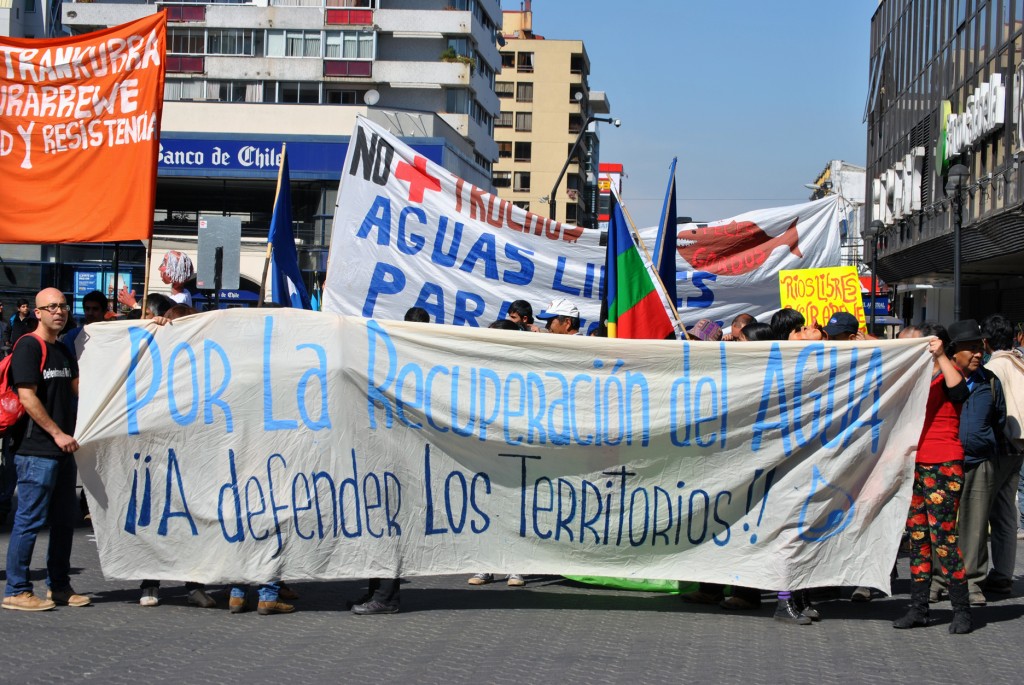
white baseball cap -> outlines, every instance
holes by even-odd
[[[543,312],[536,314],[535,318],[543,320],[553,319],[557,316],[580,317],[579,308],[571,301],[565,298],[555,298]]]

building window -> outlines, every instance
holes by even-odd
[[[266,57],[321,57],[321,32],[315,31],[287,30],[289,31],[273,30],[267,31],[266,46]]]
[[[511,172],[505,171],[493,171],[492,182],[496,188],[507,188],[511,186]]]
[[[565,221],[571,224],[576,224],[578,220],[578,206],[573,203],[568,203],[565,207],[565,212],[566,216]]]
[[[325,57],[339,59],[372,59],[374,55],[374,36],[372,31],[327,31],[325,42]]]
[[[528,112],[520,112],[515,114],[515,131],[532,131],[532,113]]]
[[[285,103],[315,104],[319,102],[319,82],[279,82],[278,102]]]
[[[499,152],[499,158],[511,158],[513,153],[512,146],[512,142],[498,142]]]
[[[571,55],[570,64],[570,73],[575,74],[581,74],[585,73],[585,60],[583,55],[579,53]]]
[[[208,31],[207,44],[207,54],[216,55],[232,55],[251,56],[264,53],[262,43],[263,33],[254,31],[242,29],[212,29]],[[171,36],[175,29],[168,29],[168,43],[170,46]]]
[[[517,84],[516,91],[516,102],[528,103],[533,102],[533,82],[521,82]]]
[[[515,142],[515,148],[514,161],[528,162],[531,161],[532,153],[532,142]]]
[[[351,90],[343,90],[329,87],[325,87],[325,102],[329,104],[354,105],[362,103],[361,91]]]
[[[512,126],[513,120],[513,113],[511,112],[501,111],[494,123],[495,128],[508,128]]]
[[[534,53],[530,52],[521,52],[517,54],[516,67],[518,72],[525,73],[532,73],[534,70]]]
[[[167,54],[181,54],[200,55],[205,54],[205,33],[203,29],[169,28],[167,31]]]
[[[509,52],[501,52],[501,63],[502,69],[509,68],[509,69],[514,68],[515,64],[515,53]]]
[[[582,131],[584,119],[580,114],[569,114],[568,132],[571,134],[578,134]]]
[[[527,201],[513,201],[513,205],[525,211],[530,211],[530,203]]]
[[[26,13],[35,13],[35,0],[25,0],[25,9]]]
[[[495,83],[495,93],[500,98],[509,98],[513,96],[514,92],[514,84],[511,82],[502,82],[500,81]]]
[[[514,172],[514,191],[530,191],[530,172]]]
[[[446,112],[456,114],[468,114],[470,111],[470,96],[468,90],[464,89],[449,89],[446,93]]]

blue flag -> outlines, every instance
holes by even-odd
[[[271,269],[272,273],[272,300],[282,306],[309,309],[310,301],[300,271],[292,226],[290,182],[286,148],[283,148],[279,173],[277,193],[275,200],[268,239],[272,247]]]
[[[663,283],[673,305],[678,306],[677,283],[676,252],[677,219],[675,174],[677,159],[673,158],[670,169],[670,178],[653,253],[652,260]]]

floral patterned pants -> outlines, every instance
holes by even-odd
[[[950,581],[963,582],[965,575],[963,559],[958,542],[957,517],[964,477],[962,461],[951,461],[938,464],[916,464],[912,496],[906,527],[910,537],[910,570],[913,581],[930,582],[933,571],[932,564],[933,552],[940,565],[938,571]]]

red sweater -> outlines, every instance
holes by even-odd
[[[934,376],[930,386],[926,409],[926,416],[916,455],[916,464],[934,464],[963,459],[964,453],[959,437],[959,426],[962,403],[969,393],[965,380],[953,388],[947,388],[942,372]]]

